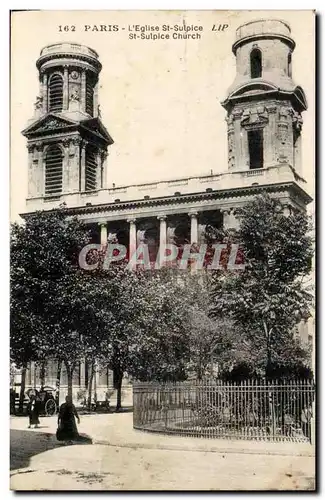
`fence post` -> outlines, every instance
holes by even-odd
[[[316,397],[316,392],[315,394],[315,398],[312,404],[312,415],[310,425],[311,423],[311,428],[310,443],[313,445],[317,444],[316,443],[316,413],[315,415],[316,407],[315,401]]]

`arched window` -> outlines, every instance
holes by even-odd
[[[58,195],[62,193],[63,164],[63,155],[61,149],[57,146],[51,146],[47,151],[45,159],[45,195]]]
[[[62,111],[63,105],[63,79],[61,75],[55,74],[50,78],[48,90],[49,94],[48,103],[49,101],[49,111],[58,111],[56,112]]]
[[[96,147],[88,143],[86,150],[86,156],[85,179],[85,191],[91,191],[96,190],[97,184],[97,180],[98,158],[98,151]]]
[[[92,73],[87,73],[86,82],[86,111],[89,115],[93,116],[94,112],[94,94],[95,78]]]
[[[292,56],[290,52],[288,55],[288,70],[287,68],[288,76],[291,77],[292,75]]]
[[[258,78],[262,76],[262,54],[260,50],[258,49],[253,49],[250,55],[251,78]]]

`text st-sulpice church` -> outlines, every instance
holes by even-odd
[[[101,120],[98,92],[101,64],[97,53],[88,47],[73,43],[58,43],[44,47],[36,63],[40,83],[39,96],[35,104],[35,115],[22,133],[27,138],[28,158],[28,188],[26,216],[37,210],[52,210],[65,203],[69,213],[76,215],[92,230],[93,242],[104,244],[113,240],[128,247],[131,254],[140,242],[146,242],[154,255],[160,244],[204,243],[206,226],[233,228],[237,227],[236,209],[261,192],[267,192],[281,200],[287,211],[304,210],[311,201],[302,174],[301,153],[302,114],[308,107],[303,89],[292,80],[292,64],[295,45],[288,24],[278,20],[266,19],[246,23],[238,28],[232,50],[236,60],[236,76],[222,105],[225,110],[227,124],[228,164],[222,172],[210,175],[171,179],[161,182],[108,187],[109,172],[115,167],[109,163],[109,151],[113,139]],[[88,366],[82,363],[74,376],[74,390],[88,386]],[[97,391],[105,391],[112,386],[112,373],[108,371],[96,375],[94,382]],[[40,386],[38,369],[32,362],[27,375],[27,387]],[[49,362],[46,372],[46,385],[55,386],[57,363]],[[61,392],[63,397],[67,379],[63,369],[61,377]]]

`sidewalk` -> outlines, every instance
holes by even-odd
[[[43,490],[63,490],[166,491],[183,490],[187,491],[210,490],[218,491],[251,490],[314,490],[315,461],[313,455],[313,448],[309,445],[293,443],[270,443],[242,441],[212,440],[151,434],[133,430],[132,425],[132,413],[121,413],[117,414],[83,415],[78,431],[91,437],[92,445],[83,444],[64,446],[55,439],[56,417],[41,418],[41,429],[27,429],[27,419],[16,417],[11,418],[11,488],[18,491]]]
[[[93,444],[97,444],[133,448],[211,452],[274,455],[301,456],[311,457],[315,455],[315,448],[308,443],[272,442],[243,440],[211,439],[184,437],[145,432],[133,429],[133,413],[96,414],[80,416],[81,422],[79,428],[79,433],[91,436]],[[55,434],[57,421],[56,417],[44,417],[41,421],[41,428],[36,431],[48,434]],[[26,419],[12,417],[11,422],[11,429],[26,429]],[[31,432],[35,432],[32,428]]]

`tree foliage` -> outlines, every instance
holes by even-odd
[[[221,280],[219,275],[215,279],[213,295],[213,317],[218,318],[230,318],[240,328],[242,349],[238,349],[239,356],[244,358],[264,372],[271,372],[274,368],[292,364],[293,358],[298,364],[306,360],[307,354],[295,334],[295,327],[303,320],[307,320],[310,315],[310,308],[312,301],[312,293],[304,286],[304,278],[310,271],[313,252],[312,241],[309,235],[310,225],[308,216],[302,212],[296,212],[285,216],[282,204],[277,200],[267,195],[261,195],[239,211],[240,227],[236,236],[239,240],[245,256],[245,270],[238,272],[228,271]]]
[[[87,307],[87,297],[84,291],[84,276],[78,268],[78,256],[81,249],[89,240],[89,235],[83,225],[75,218],[68,217],[64,207],[54,212],[37,212],[29,216],[23,225],[13,224],[11,230],[11,340],[10,349],[11,357],[18,366],[25,366],[31,360],[46,360],[52,358],[61,360],[67,365],[68,379],[72,379],[73,368],[84,350],[83,337],[89,318]],[[69,389],[71,393],[71,380]]]

